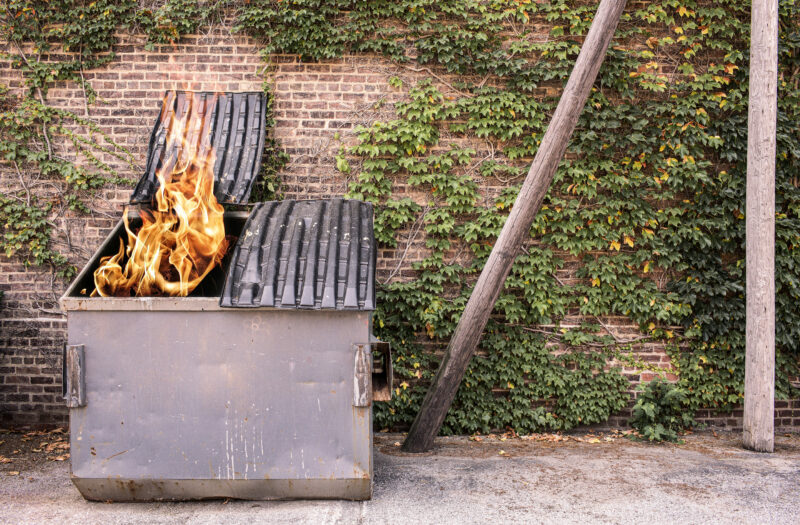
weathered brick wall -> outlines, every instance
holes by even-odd
[[[339,196],[347,191],[348,177],[334,169],[334,157],[342,144],[352,144],[352,130],[356,125],[394,118],[392,104],[404,95],[387,84],[389,77],[399,76],[407,87],[433,74],[444,93],[451,89],[443,72],[402,67],[378,57],[348,57],[323,63],[303,64],[292,56],[274,56],[271,76],[274,88],[276,124],[272,134],[292,159],[280,175],[285,197],[303,199]],[[111,157],[106,159],[124,176],[135,181],[143,169],[148,137],[159,111],[163,91],[178,88],[212,91],[259,91],[265,78],[264,65],[252,40],[218,30],[209,35],[184,38],[179,45],[161,47],[152,52],[145,51],[142,36],[121,35],[116,59],[104,69],[84,72],[86,79],[98,91],[98,103],[88,107],[88,114],[110,136],[133,153],[139,165],[135,170]],[[0,316],[0,425],[35,425],[64,424],[67,416],[60,397],[60,356],[67,322],[56,301],[65,285],[42,271],[23,267],[18,261],[0,257],[0,290],[5,291]],[[93,206],[96,211],[90,218],[67,213],[54,219],[59,247],[72,253],[75,265],[82,266],[117,221],[131,189],[123,187],[100,192]],[[411,278],[410,264],[425,257],[424,238],[401,231],[398,248],[379,250],[378,280]],[[71,84],[50,90],[49,102],[84,116],[86,108],[83,92]],[[638,359],[666,368],[670,362],[661,345],[646,343],[633,347]],[[624,318],[610,317],[601,320],[621,340],[637,335],[637,328]],[[800,406],[780,406],[776,421],[781,427],[800,427]],[[704,414],[706,422],[741,427],[741,415],[726,416]],[[475,179],[486,196],[496,195],[505,183],[496,179]],[[6,63],[0,71],[0,81],[18,89],[22,83]],[[0,169],[0,183],[6,188],[18,186],[17,175],[5,166]],[[624,372],[633,384],[649,379],[650,373],[626,368]],[[574,278],[573,269],[567,263],[557,276],[567,284]],[[609,420],[610,425],[625,425],[626,417],[622,414]],[[56,140],[55,149],[69,156],[64,144]],[[581,324],[578,317],[564,319],[564,325]],[[469,145],[481,153],[487,145],[478,142]],[[424,203],[424,197],[407,188],[408,194]],[[440,352],[441,347],[431,344],[429,349]],[[531,159],[521,159],[522,166]]]
[[[261,73],[263,66],[253,42],[221,32],[208,38],[188,37],[178,47],[166,46],[149,53],[144,50],[142,37],[121,35],[116,59],[104,69],[84,72],[86,79],[98,93],[98,102],[88,107],[88,114],[113,140],[133,153],[139,166],[136,171],[113,157],[103,158],[127,178],[135,181],[143,170],[149,135],[159,111],[164,90],[179,88],[214,91],[259,91],[264,79]],[[61,352],[66,330],[66,318],[59,308],[57,299],[64,290],[65,283],[52,279],[48,272],[25,267],[17,261],[0,256],[0,288],[5,294],[0,307],[0,425],[40,425],[65,423],[67,414],[61,399]],[[68,213],[55,218],[58,249],[72,252],[74,264],[81,267],[120,218],[123,203],[129,198],[130,188],[121,187],[100,192],[93,203],[94,215],[87,217]],[[49,103],[85,116],[86,104],[83,92],[74,85],[59,85],[49,91]],[[0,81],[16,89],[21,89],[21,81],[6,62],[0,69]],[[0,168],[0,183],[5,189],[18,187],[17,175],[6,165]],[[53,141],[54,152],[70,157],[67,145],[56,137]]]

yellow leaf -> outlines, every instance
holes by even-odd
[[[599,278],[595,278],[593,279],[592,279],[591,283],[593,287],[599,287],[601,283]]]
[[[630,236],[626,235],[624,237],[624,243],[631,247],[634,247],[634,240]]]
[[[674,28],[674,32],[677,34],[683,34],[684,32],[683,28],[679,26],[677,26]]]
[[[618,251],[621,249],[621,244],[617,241],[613,241],[610,243],[610,247],[615,250]]]
[[[407,382],[406,383],[405,381],[400,384],[400,388],[401,386],[403,390],[406,390],[408,387],[409,386]]]
[[[509,108],[509,112],[513,118],[514,116],[515,118],[515,114],[514,110],[510,109]]]
[[[648,328],[651,332],[652,331],[655,329],[655,324],[651,322],[652,323],[649,323]]]

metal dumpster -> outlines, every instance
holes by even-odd
[[[335,200],[263,202],[251,209],[226,213],[226,231],[239,237],[222,266],[188,297],[86,297],[85,290],[93,286],[92,275],[101,257],[114,252],[124,225],[118,225],[60,300],[69,320],[64,363],[64,396],[70,409],[71,476],[82,495],[89,500],[134,501],[227,498],[258,499],[313,498],[369,499],[372,491],[372,399],[388,399],[391,391],[391,362],[388,346],[371,338],[371,317],[375,304],[375,250],[370,203]],[[227,187],[238,187],[239,199],[250,192],[237,181]]]

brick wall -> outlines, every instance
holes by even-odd
[[[404,95],[386,83],[392,75],[401,78],[407,87],[432,74],[443,93],[452,90],[443,71],[412,70],[377,57],[348,57],[319,64],[302,64],[294,56],[274,56],[272,78],[274,83],[276,124],[272,134],[292,158],[280,176],[286,198],[308,199],[342,195],[347,191],[348,177],[334,169],[334,156],[342,144],[352,144],[352,130],[356,125],[394,118],[393,103]],[[143,36],[121,35],[116,59],[104,69],[84,72],[87,81],[98,91],[98,103],[88,107],[88,114],[109,135],[132,152],[140,165],[135,170],[111,157],[105,159],[129,179],[136,180],[143,168],[149,135],[159,111],[163,91],[178,88],[211,91],[259,91],[264,80],[264,65],[253,42],[242,36],[233,36],[224,30],[209,35],[184,38],[179,45],[161,47],[152,52],[145,52]],[[0,289],[6,293],[0,311],[0,426],[65,424],[67,415],[60,397],[60,356],[67,322],[56,301],[65,286],[46,272],[23,267],[18,261],[0,257]],[[121,187],[102,191],[93,203],[94,213],[90,218],[67,213],[52,218],[58,227],[56,243],[73,254],[73,262],[80,268],[116,223],[131,189]],[[400,232],[399,248],[379,250],[378,280],[411,278],[410,264],[425,257],[424,237],[410,238],[409,232]],[[52,88],[48,98],[54,104],[83,115],[87,109],[82,91],[71,85]],[[670,362],[661,345],[648,343],[633,347],[638,359],[666,368]],[[624,318],[610,317],[601,321],[622,339],[637,335],[637,328]],[[780,406],[776,421],[782,427],[800,427],[800,405]],[[476,179],[486,197],[496,195],[505,184],[495,179]],[[708,422],[741,427],[741,415],[728,416],[705,415]],[[7,65],[0,70],[0,81],[18,89],[22,83]],[[6,189],[20,184],[15,173],[2,166],[0,182]],[[650,373],[628,368],[623,371],[633,384],[649,378]],[[567,263],[557,276],[567,284],[573,279],[574,266]],[[425,197],[401,186],[399,190],[424,203]],[[56,139],[54,149],[69,157],[66,145]],[[626,425],[624,413],[608,422],[612,425]],[[487,145],[479,141],[469,145],[478,151],[478,158]],[[566,318],[564,325],[580,324],[580,318]],[[441,352],[442,348],[429,343],[429,350]],[[521,166],[532,159],[520,159]]]

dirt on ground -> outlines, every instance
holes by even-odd
[[[404,453],[401,448],[403,435],[383,433],[375,433],[375,447],[384,454],[396,456],[418,457],[427,455],[480,458],[526,456],[535,455],[537,451],[570,450],[591,447],[601,447],[605,453],[616,451],[629,457],[631,447],[639,447],[644,451],[657,447],[665,449],[691,450],[719,459],[740,453],[743,449],[741,432],[706,430],[695,432],[686,432],[678,443],[642,441],[633,430],[612,430],[586,433],[545,433],[520,436],[515,433],[509,433],[438,438],[434,449],[426,453],[418,454]],[[775,437],[775,454],[800,456],[800,433],[778,433]]]
[[[376,433],[374,441],[376,449],[384,454],[401,457],[421,457],[430,456],[472,458],[513,457],[536,455],[537,451],[572,450],[589,447],[601,447],[605,454],[630,457],[631,447],[640,448],[644,451],[657,447],[668,449],[692,450],[717,459],[735,456],[742,451],[742,438],[739,432],[709,430],[685,433],[679,443],[653,443],[639,440],[633,431],[610,431],[575,434],[567,433],[542,433],[521,436],[512,432],[494,434],[437,438],[436,446],[430,452],[419,454],[404,453],[401,447],[404,434],[388,433]],[[49,462],[63,462],[69,460],[69,432],[62,427],[49,430],[18,430],[0,429],[0,476],[20,476]],[[778,433],[775,437],[775,454],[800,457],[800,434]]]
[[[401,451],[402,434],[375,433],[373,495],[370,501],[247,501],[225,500],[190,502],[102,503],[85,501],[70,481],[67,435],[60,429],[49,431],[0,432],[0,523],[31,523],[176,524],[329,523],[390,524],[577,523],[655,523],[731,523],[798,523],[797,510],[800,499],[800,434],[777,434],[774,454],[761,454],[742,449],[740,432],[704,431],[685,435],[681,444],[654,444],[633,440],[630,432],[621,431],[520,436],[511,433],[476,436],[437,438],[434,450],[425,454],[408,454]]]
[[[57,428],[50,430],[32,430],[14,431],[0,428],[0,476],[23,476],[27,472],[37,468],[48,462],[64,462],[69,460],[69,439],[68,432],[62,428]]]

